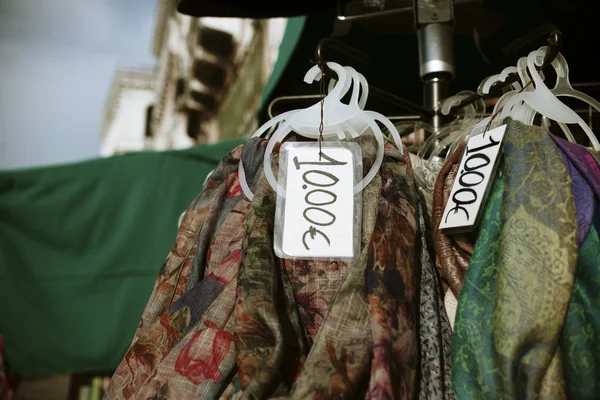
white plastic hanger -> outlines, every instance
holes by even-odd
[[[571,85],[569,78],[569,68],[565,58],[562,54],[558,53],[556,57],[551,64],[555,71],[557,76],[556,82],[554,88],[550,90],[556,97],[569,97],[581,100],[598,111],[600,111],[600,103],[585,93],[575,90]],[[543,47],[536,51],[536,65],[542,65],[547,49],[547,47]],[[575,143],[573,136],[566,124],[559,122],[558,123],[569,141]],[[532,124],[535,116],[535,112],[532,112],[525,121],[528,124]],[[543,75],[540,73],[540,75],[543,80]],[[540,72],[535,71],[532,73],[538,73]]]
[[[351,67],[344,67],[347,73],[348,78],[352,80],[352,94],[348,105],[354,108],[354,113],[364,109],[368,100],[369,88],[366,78]],[[362,118],[359,118],[349,123],[355,132],[351,137],[356,137],[365,133],[369,128],[368,124],[364,123]],[[336,80],[331,79],[329,83],[328,93],[331,93],[336,84]],[[347,94],[346,86],[340,93],[340,100]]]
[[[348,79],[352,79],[352,81],[347,81],[341,91],[339,89],[332,93],[338,81],[339,80],[331,79],[328,86],[327,93],[335,96],[339,96],[340,101],[348,92],[351,86],[354,88],[352,96],[349,105],[353,105],[361,109],[364,109],[368,98],[369,90],[368,84],[364,76],[353,69],[349,67],[343,67],[346,71]],[[355,135],[356,136],[363,133],[369,127],[365,124],[361,124],[362,126]],[[273,127],[266,133],[272,134]],[[303,109],[291,110],[295,112],[303,110]]]
[[[557,97],[571,97],[582,101],[593,107],[595,109],[600,112],[600,102],[599,102],[590,96],[573,88],[570,82],[569,75],[569,68],[565,58],[561,53],[558,53],[556,57],[551,64],[554,68],[556,72],[557,78],[554,88],[550,91]],[[543,58],[546,51],[546,47],[541,47],[536,54],[536,64],[540,66],[543,62]]]
[[[516,67],[508,67],[511,68],[515,68],[515,70],[519,75],[521,82],[518,86],[513,85],[513,91],[504,94],[496,103],[492,115],[497,116],[503,108],[507,101],[513,96],[523,91],[533,91],[535,87],[531,85],[531,79],[528,72],[527,57],[523,57],[518,60]],[[514,106],[512,110],[512,119],[524,121],[528,119],[530,115],[533,116],[537,113],[524,102],[520,102],[518,106]],[[489,125],[497,126],[502,124],[502,119],[497,119],[494,123]],[[544,79],[542,74],[540,79]],[[491,118],[487,118],[488,123]],[[474,134],[482,133],[480,131]]]
[[[417,155],[422,162],[414,169],[423,179],[421,183],[425,190],[433,190],[434,182],[430,182],[432,178],[435,179],[441,167],[441,161],[453,154],[464,139],[478,133],[482,133],[490,121],[490,117],[484,118],[486,107],[482,99],[468,106],[461,109],[462,115],[455,121],[441,128],[435,136],[428,138],[420,149]],[[478,95],[488,94],[493,85],[498,82],[504,82],[510,74],[518,72],[516,67],[507,67],[499,74],[493,75],[483,80],[478,87]],[[458,104],[467,97],[474,93],[467,91],[463,91],[442,101],[440,111],[447,116],[451,111],[452,107]],[[519,90],[523,87],[520,82],[515,82],[510,86],[514,90]],[[440,158],[440,154],[444,149],[448,149],[445,157]]]
[[[340,105],[347,107],[349,106],[341,103],[341,99],[345,96],[353,83],[354,87],[350,105],[351,107],[356,100],[358,108],[362,104],[366,104],[366,97],[362,98],[358,101],[359,85],[364,84],[367,88],[363,88],[363,94],[368,94],[368,87],[366,79],[360,80],[358,74],[355,70],[347,67],[342,67],[337,64],[333,67],[339,78],[329,85],[328,94],[323,100],[323,109],[334,109],[339,111]],[[280,128],[294,115],[299,112],[309,110],[307,109],[290,110],[268,121],[255,132],[251,137],[260,137],[266,133]],[[238,170],[241,188],[246,197],[251,200],[253,199],[253,194],[247,182],[242,162],[240,160]],[[319,132],[320,118],[313,123],[312,129],[305,126],[303,129],[303,136],[318,139],[320,135]],[[314,80],[319,80],[320,67],[316,64],[305,76],[305,82],[310,83]],[[352,124],[345,124],[346,131],[349,132],[351,137],[355,137],[364,131],[364,127],[369,125],[360,122],[359,133]],[[320,111],[321,104],[319,102],[309,108],[314,112],[316,107]],[[323,137],[329,136],[332,133],[323,131]],[[349,114],[352,110],[346,110]],[[342,140],[343,136],[338,138]]]
[[[515,94],[525,86],[528,80],[526,76],[522,74],[518,67],[511,66],[506,68],[499,74],[493,75],[486,78],[481,82],[478,88],[478,94],[483,95],[489,93],[494,84],[501,82],[505,82],[508,76],[514,73],[518,73],[520,78],[521,82],[513,82],[510,86],[511,90],[503,95],[498,101],[492,114],[492,115],[496,115],[496,109],[511,96]],[[482,133],[490,126],[491,116],[478,120],[468,131],[463,131],[461,135],[456,137],[448,152],[448,156],[453,153],[464,139],[472,137]],[[444,105],[444,109],[449,110],[452,104]],[[485,104],[483,104],[482,110],[485,110]]]
[[[510,97],[501,107],[503,107],[499,117],[499,121],[503,121],[507,116],[525,123],[532,120],[529,112],[523,112],[523,107],[519,108],[520,101],[526,104],[537,113],[557,122],[567,124],[577,124],[585,132],[596,151],[600,151],[600,144],[592,131],[579,115],[559,100],[544,83],[541,76],[537,71],[537,66],[541,66],[543,61],[538,59],[536,50],[528,55],[527,60],[528,70],[535,86],[534,90],[521,92]]]
[[[360,81],[359,79],[353,87],[352,101],[348,105],[340,101],[347,92],[349,87],[354,81],[347,71],[357,72],[349,67],[343,67],[338,64],[330,62],[326,65],[337,73],[338,77],[338,82],[326,97],[323,102],[323,108],[324,112],[323,121],[323,136],[328,136],[336,134],[339,130],[337,126],[343,122],[347,122],[352,125],[355,131],[360,133],[364,131],[365,123],[359,118],[355,118],[361,111],[357,100],[360,92]],[[301,132],[296,132],[308,138],[316,139],[321,135],[319,131],[321,119],[321,104],[317,103],[309,108],[299,110],[291,117],[286,120],[286,123],[292,124],[296,130],[300,128]],[[304,80],[307,84],[320,80],[322,72],[319,66],[315,65],[306,74]]]
[[[528,125],[532,125],[536,114],[536,111],[522,102],[518,107],[519,111],[515,114],[517,119],[522,120]],[[523,57],[519,59],[517,66],[519,75],[524,86],[526,86],[531,80],[528,70],[527,57]],[[562,122],[557,122],[557,123],[569,141],[575,144],[576,142],[570,130],[566,124]],[[510,96],[506,96],[506,98],[501,100],[494,110],[499,110],[499,107],[504,105]],[[540,64],[541,65],[545,56],[547,47],[540,48],[543,52]],[[542,71],[533,70],[538,73],[542,80],[546,79]],[[530,85],[524,90],[534,90],[534,88]],[[548,118],[544,116],[544,120],[548,123]],[[497,126],[502,122],[499,120]]]
[[[324,140],[338,139],[342,140],[348,136],[354,137],[363,132],[365,125],[374,136],[378,144],[378,151],[372,168],[362,180],[355,187],[353,192],[358,193],[369,183],[377,173],[383,159],[383,149],[384,141],[383,134],[377,123],[381,123],[389,130],[398,149],[403,152],[403,147],[400,136],[392,123],[381,114],[370,111],[364,111],[360,109],[359,91],[361,85],[366,87],[366,79],[359,74],[358,85],[354,85],[351,104],[345,104],[340,101],[349,82],[347,69],[338,64],[329,62],[328,67],[335,71],[338,76],[338,82],[323,101],[323,129],[322,136]],[[272,150],[277,142],[282,142],[292,131],[304,137],[316,139],[320,137],[319,128],[321,117],[321,104],[317,103],[309,108],[285,113],[269,121],[256,132],[253,137],[259,136],[272,126],[279,125],[269,142],[265,151],[264,162],[264,169],[267,180],[278,194],[285,197],[285,190],[279,186],[271,168],[270,162]],[[306,73],[304,81],[308,83],[321,79],[321,71],[319,66],[315,66]],[[249,199],[253,199],[253,195],[246,183],[242,164],[239,165],[240,178],[244,192]],[[364,94],[368,91],[363,89]]]
[[[504,71],[514,69],[519,76],[521,81],[519,85],[512,84],[514,90],[504,94],[497,102],[492,113],[492,115],[497,117],[510,98],[523,91],[533,91],[535,87],[530,84],[532,80],[530,76],[527,61],[527,57],[523,57],[518,60],[516,67],[509,67]],[[529,125],[533,124],[533,119],[537,112],[525,103],[521,101],[518,105],[513,106],[511,118],[517,120],[521,121]],[[492,129],[501,125],[503,121],[500,117],[492,121],[491,117],[487,117],[474,127],[469,136],[470,137],[483,133],[487,129]],[[558,121],[558,124],[568,140],[575,143],[572,133],[566,124]],[[539,71],[540,77],[543,81],[544,77],[543,72]]]
[[[348,75],[352,80],[352,85],[359,85],[360,93],[360,99],[358,92],[354,91],[351,98],[350,103],[355,105],[364,110],[366,103],[368,99],[369,91],[369,87],[365,77],[352,68],[350,67],[344,67]],[[337,80],[331,79],[328,86],[328,93],[332,92],[337,83]],[[346,92],[343,91],[340,93],[342,97],[347,93],[347,89]]]
[[[479,95],[488,94],[493,85],[499,82],[505,82],[507,78],[510,74],[517,73],[519,72],[517,67],[511,66],[506,68],[499,74],[488,77],[483,80],[479,86],[478,91]],[[512,90],[519,90],[523,87],[520,82],[515,82],[511,84]],[[523,82],[523,78],[521,75],[521,79]]]
[[[511,84],[511,90],[499,98],[491,115],[496,116],[500,109],[508,99],[522,90],[533,90],[533,87],[527,85],[530,80],[527,70],[526,58],[524,57],[518,61],[517,66],[511,66],[504,69],[500,74],[491,76],[483,80],[478,89],[478,94],[488,94],[494,84],[505,81],[509,74],[518,73],[520,80]],[[467,135],[468,138],[475,136],[484,132],[485,130],[494,126],[493,121],[497,125],[501,125],[501,120],[492,121],[492,116],[483,119],[477,123]],[[527,106],[522,104],[521,112],[525,113],[531,109]]]
[[[358,193],[364,189],[376,175],[383,159],[383,149],[384,141],[383,134],[377,123],[378,121],[385,126],[391,134],[398,149],[402,152],[403,148],[400,136],[395,127],[389,120],[379,113],[361,110],[357,102],[360,85],[354,85],[352,100],[348,106],[339,100],[341,91],[335,91],[343,81],[338,72],[341,68],[356,73],[351,67],[343,67],[335,63],[327,63],[338,75],[340,82],[325,99],[326,101],[332,94],[337,97],[328,103],[324,100],[323,139],[328,140],[335,136],[340,140],[344,139],[349,133],[351,137],[357,137],[356,133],[362,134],[366,125],[373,134],[378,144],[378,151],[373,166],[363,179],[354,187],[354,193]],[[270,184],[281,196],[285,197],[285,190],[279,186],[271,168],[270,157],[276,142],[282,142],[289,133],[294,132],[303,136],[316,139],[320,137],[319,128],[321,114],[320,104],[316,104],[293,115],[283,123],[273,135],[266,148],[264,169],[266,177]],[[321,79],[321,72],[319,66],[315,66],[305,75],[305,82]],[[366,79],[359,74],[359,82],[366,84]],[[332,109],[327,109],[328,105]]]
[[[485,112],[485,104],[483,100],[479,100],[461,109],[461,116],[455,121],[441,128],[436,136],[428,138],[418,153],[418,156],[422,158],[429,154],[429,159],[434,160],[438,159],[439,154],[450,145],[446,158],[450,155],[454,147],[457,147],[477,122],[481,120]],[[441,109],[442,113],[448,114],[452,106],[459,103],[465,98],[470,96],[474,93],[467,91],[463,91],[443,101],[441,105]]]
[[[338,76],[338,80],[333,82],[327,95],[323,101],[323,110],[327,110],[324,116],[323,138],[338,134],[335,125],[348,121],[354,128],[355,136],[363,132],[367,125],[359,119],[351,121],[359,109],[363,108],[367,98],[363,95],[359,100],[359,94],[362,88],[363,94],[368,94],[368,86],[365,79],[353,69],[349,67],[343,67],[335,63],[328,63],[329,67],[335,71]],[[280,115],[269,121],[251,137],[258,137],[264,134],[263,127],[286,123],[292,124],[297,128],[302,130],[301,135],[315,140],[321,136],[319,131],[320,123],[321,104],[318,102],[311,107],[304,109],[293,110]],[[315,64],[307,73],[304,79],[307,84],[321,79],[321,71],[319,66]],[[341,100],[349,90],[352,85],[353,93],[349,104],[342,103]]]

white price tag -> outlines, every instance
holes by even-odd
[[[362,160],[360,156],[360,147],[355,143],[346,143],[339,145],[323,144],[321,160],[317,143],[284,143],[280,151],[280,176],[279,183],[284,185],[286,194],[285,199],[279,196],[277,204],[277,223],[280,227],[275,229],[275,253],[282,258],[307,259],[329,258],[334,259],[350,259],[354,257],[355,247],[355,222],[356,210],[355,197],[353,192],[357,177],[354,169],[359,167],[362,179]],[[358,150],[358,161],[356,156]]]
[[[471,232],[477,225],[488,195],[498,163],[502,142],[507,125],[503,125],[484,134],[476,135],[469,139],[461,163],[442,217],[439,229],[447,233]]]

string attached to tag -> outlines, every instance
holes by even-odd
[[[324,110],[325,90],[324,85],[325,75],[325,71],[326,61],[320,61],[315,62],[311,60],[314,65],[318,65],[321,72],[321,77],[319,85],[320,110],[319,136],[318,140],[319,150],[319,161],[321,161],[322,151],[322,146],[324,126]]]
[[[321,71],[320,88],[320,113],[319,136],[319,161],[321,161],[322,151],[323,132],[324,128],[324,101],[325,97],[324,88],[324,81],[325,77],[324,68],[324,62],[320,61],[319,60],[318,64]]]

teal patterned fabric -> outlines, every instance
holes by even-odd
[[[600,394],[600,272],[599,268],[600,254],[600,240],[597,232],[600,227],[600,205],[596,204],[594,222],[585,241],[580,248],[574,287],[561,340],[563,358],[565,362],[564,371],[568,396],[569,399],[597,399]]]
[[[452,347],[452,377],[453,387],[458,399],[493,399],[499,389],[494,376],[488,377],[475,371],[494,371],[494,359],[483,355],[493,354],[493,339],[490,327],[493,304],[490,300],[494,298],[494,293],[497,280],[497,270],[494,266],[498,263],[499,240],[502,224],[502,194],[504,190],[504,177],[500,174],[495,181],[481,222],[486,224],[486,229],[481,229],[462,289],[456,319]]]
[[[600,224],[600,169],[594,157],[595,153],[589,152],[582,147],[550,135],[561,152],[565,163],[569,169],[572,180],[572,190],[577,211],[579,252],[575,282],[562,335],[561,348],[564,361],[564,371],[567,394],[570,399],[596,399],[600,392],[600,278],[598,272],[600,268],[600,241],[598,235]]]
[[[452,380],[458,399],[548,399],[566,397],[562,355],[559,344],[573,287],[577,258],[577,219],[571,187],[571,177],[553,141],[542,129],[509,121],[504,140],[503,158],[486,211],[460,297],[453,341],[452,368]]]

